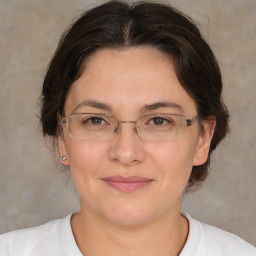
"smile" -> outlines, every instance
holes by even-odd
[[[108,177],[103,179],[104,182],[108,185],[120,191],[125,192],[132,192],[140,189],[151,184],[153,180],[137,176],[124,177],[122,176],[115,176],[111,177]]]

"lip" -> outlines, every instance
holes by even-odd
[[[145,187],[146,186],[150,185],[153,181],[154,180],[138,176],[131,176],[127,177],[119,176],[114,176],[110,177],[107,177],[102,179],[105,183],[113,188],[123,192],[132,192],[140,189]]]

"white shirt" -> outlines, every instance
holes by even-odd
[[[53,221],[37,227],[10,232],[0,236],[0,256],[79,256],[83,256],[76,244],[72,231],[70,221],[71,215],[68,215],[66,218]],[[189,214],[185,213],[183,214],[189,221],[189,236],[180,256],[256,256],[256,248],[235,235],[209,225],[200,222],[194,219],[193,220]]]

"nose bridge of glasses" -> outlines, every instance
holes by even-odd
[[[118,125],[115,127],[114,132],[114,133],[118,133],[118,131],[119,131],[121,126],[119,125],[122,124],[133,124],[134,126],[135,131],[138,133],[139,127],[137,127],[137,121],[118,121]]]
[[[136,124],[137,121],[117,121],[120,123],[131,123]]]

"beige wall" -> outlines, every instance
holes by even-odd
[[[47,149],[41,135],[37,116],[39,110],[38,99],[45,70],[61,33],[74,17],[80,13],[82,9],[93,6],[93,2],[99,3],[104,1],[68,0],[9,0],[1,0],[0,8],[0,124],[0,233],[16,229],[37,225],[56,218],[62,217],[78,208],[78,200],[71,185],[67,186],[64,181],[63,176],[59,175],[51,153]],[[256,0],[175,0],[171,3],[196,19],[219,59],[223,74],[225,89],[225,98],[231,113],[231,126],[232,132],[228,139],[223,143],[216,154],[210,177],[201,191],[186,196],[183,208],[195,217],[212,224],[235,233],[252,243],[256,244],[255,225],[256,206],[255,202],[256,186],[256,138],[256,74]]]

